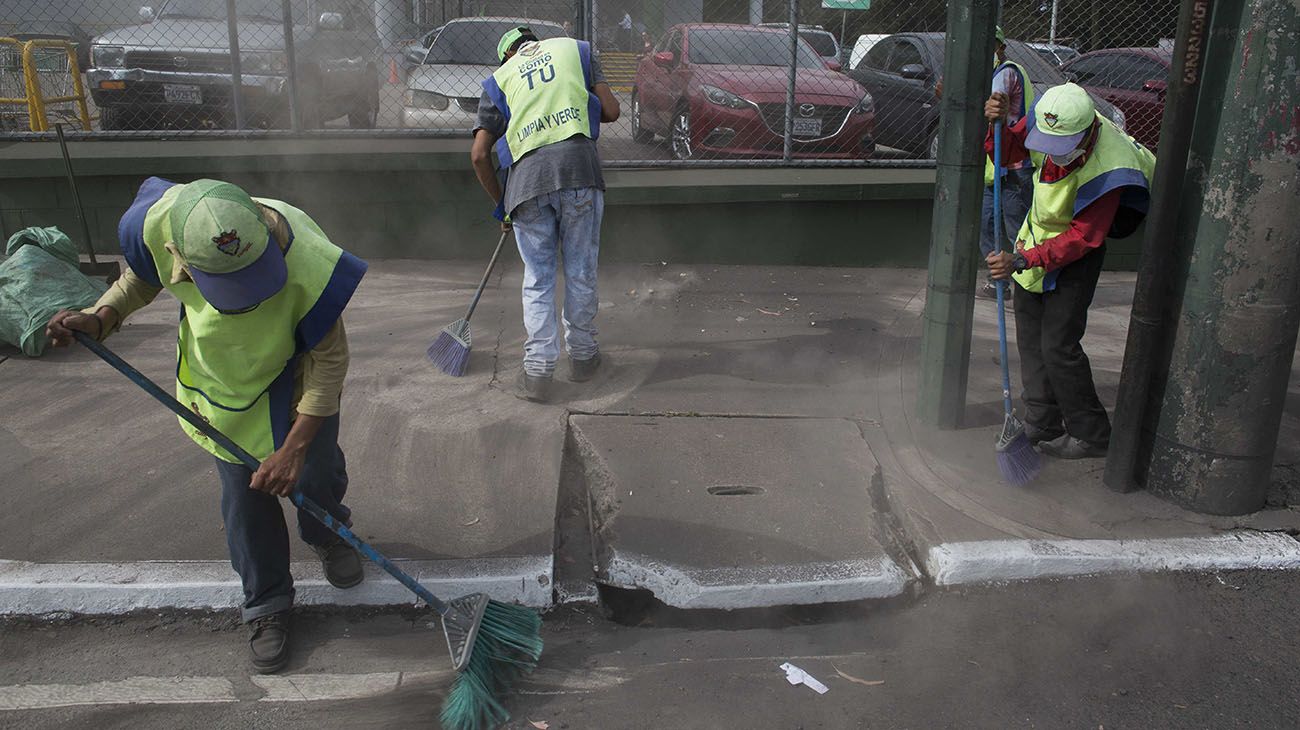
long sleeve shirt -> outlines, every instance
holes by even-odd
[[[350,356],[343,322],[341,317],[316,346],[299,358],[295,373],[294,413],[322,417],[331,416],[338,412],[343,383],[349,366]],[[118,327],[130,314],[152,302],[163,289],[145,281],[128,267],[123,273],[93,306],[83,311],[93,315],[102,307],[109,307],[118,314]],[[277,240],[287,240],[282,236],[277,236]]]
[[[1115,189],[1103,195],[1075,214],[1069,228],[1058,236],[1039,242],[1032,248],[1020,249],[1021,240],[1017,242],[1017,250],[1021,251],[1030,267],[1041,267],[1048,271],[1057,270],[1081,258],[1090,251],[1103,244],[1119,209],[1121,190]],[[1028,156],[1024,143],[1027,133],[1027,119],[1023,119],[1005,128],[1002,141],[1006,154]],[[1074,172],[1085,164],[1091,151],[1089,147],[1089,151],[1065,167],[1056,164],[1048,156],[1044,160],[1040,175],[1043,182],[1054,182]],[[992,154],[992,133],[990,129],[985,141],[985,153]],[[1032,207],[1028,215],[1033,215]]]

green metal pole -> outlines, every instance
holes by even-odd
[[[990,89],[997,0],[950,0],[948,9],[936,183],[921,349],[920,374],[917,414],[922,423],[945,429],[961,428],[966,402],[976,272],[981,264],[978,246],[983,178],[983,142],[987,128],[982,111]]]
[[[1294,113],[1300,106],[1300,38],[1282,29],[1300,28],[1300,11],[1293,0],[1237,0],[1216,6],[1208,62],[1223,77],[1220,85],[1206,76],[1207,88],[1223,89],[1219,99],[1201,98],[1221,110],[1213,128],[1197,122],[1190,162],[1204,170],[1204,178],[1183,222],[1193,245],[1147,477],[1148,489],[1190,509],[1216,514],[1244,514],[1264,506],[1300,323],[1300,149],[1300,123]]]

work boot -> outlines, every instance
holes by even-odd
[[[573,382],[586,382],[593,378],[601,364],[601,355],[598,353],[589,359],[581,360],[570,358],[570,368],[571,370],[569,379]]]
[[[331,585],[340,589],[352,588],[362,582],[364,576],[361,558],[357,551],[335,534],[330,541],[323,545],[309,545],[321,560],[325,576]]]
[[[1025,434],[1031,444],[1036,446],[1046,442],[1056,440],[1065,435],[1063,430],[1041,430],[1025,424]]]
[[[267,674],[278,672],[286,666],[289,656],[289,615],[288,610],[258,617],[249,623],[250,631],[249,646],[251,662],[258,673]]]
[[[1039,448],[1043,454],[1062,459],[1075,459],[1100,458],[1106,456],[1108,444],[1096,444],[1083,441],[1075,437],[1065,434],[1056,439],[1040,443]]]
[[[521,370],[516,386],[516,397],[532,402],[543,403],[550,401],[553,380],[553,376],[549,375],[541,376],[529,374]]]

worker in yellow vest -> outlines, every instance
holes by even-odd
[[[979,244],[982,255],[986,257],[999,248],[1008,249],[1015,242],[1009,238],[1020,228],[1030,204],[1033,188],[1033,162],[1028,154],[1010,158],[1003,147],[1003,173],[1001,193],[1002,232],[1008,240],[998,241],[994,238],[993,203],[995,169],[991,153],[985,158],[984,185],[981,213],[981,230]],[[1009,106],[1005,124],[1013,125],[1024,117],[1035,101],[1035,91],[1026,68],[1007,58],[1005,37],[1000,25],[995,30],[996,45],[991,93],[1000,93],[1006,96]],[[997,300],[995,283],[990,279],[976,292],[979,298]]]
[[[338,445],[340,396],[349,356],[341,315],[365,272],[367,264],[332,244],[314,221],[297,208],[275,199],[253,198],[233,184],[205,179],[182,185],[150,177],[120,221],[118,235],[128,268],[94,306],[81,312],[63,311],[53,316],[46,330],[56,347],[71,343],[73,329],[102,341],[132,313],[151,302],[164,288],[180,301],[175,397],[262,462],[255,473],[183,420],[180,425],[199,446],[213,455],[222,485],[221,506],[231,561],[243,584],[242,618],[250,625],[249,649],[253,665],[260,673],[278,672],[288,661],[288,613],[294,598],[287,529],[279,499],[297,489],[348,525],[351,511],[342,503],[348,482],[343,455]],[[299,535],[321,558],[326,579],[339,589],[355,586],[364,578],[359,554],[313,517],[298,512]]]
[[[531,30],[523,26],[504,33],[497,46],[501,67],[484,81],[470,158],[480,183],[496,205],[496,217],[513,228],[525,270],[522,292],[526,338],[523,365],[516,388],[518,397],[539,402],[549,400],[560,348],[555,303],[556,274],[562,257],[565,279],[565,299],[562,314],[572,382],[583,382],[594,377],[601,362],[594,322],[598,307],[597,274],[600,229],[604,206],[604,181],[596,145],[601,123],[618,120],[620,108],[586,42],[561,37],[539,41]],[[507,179],[503,189],[491,157],[494,150]]]
[[[985,257],[993,279],[1013,278],[1016,333],[1021,364],[1026,433],[1044,454],[1067,459],[1101,457],[1107,452],[1111,424],[1095,389],[1089,362],[1080,344],[1104,258],[1106,237],[1122,238],[1132,234],[1147,213],[1155,156],[1097,112],[1084,88],[1069,82],[1045,91],[1022,121],[1007,128],[1003,140],[1017,155],[1026,150],[1043,157],[1034,174],[1033,198],[1027,215],[1016,236],[1015,252],[998,251]],[[1004,120],[1009,106],[1006,96],[994,93],[984,105],[989,121]]]

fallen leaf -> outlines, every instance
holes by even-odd
[[[879,686],[885,684],[885,680],[865,680],[845,673],[833,664],[831,664],[839,676],[852,682],[866,686]]]
[[[530,725],[538,730],[549,730],[549,723],[545,721],[530,721]]]
[[[468,527],[476,524],[480,522],[481,518],[476,517],[471,522],[462,523],[462,526]]]

